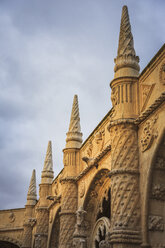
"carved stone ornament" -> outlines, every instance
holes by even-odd
[[[141,140],[142,149],[142,153],[143,152],[149,149],[151,146],[155,137],[156,139],[158,134],[156,129],[155,128],[155,124],[158,118],[158,116],[156,116],[154,117],[149,120],[147,120],[144,126]]]
[[[164,61],[161,67],[160,72],[160,76],[159,74],[160,79],[160,83],[164,85],[165,85],[165,61]]]
[[[153,184],[152,193],[152,198],[163,201],[165,201],[165,186],[160,184],[155,184],[154,186]]]
[[[118,88],[116,87],[115,86],[112,90],[111,94],[111,98],[112,104],[113,107],[117,105],[118,101]]]
[[[93,147],[92,141],[90,141],[87,149],[87,155],[88,157],[92,157],[92,153]]]
[[[30,218],[28,221],[31,227],[35,227],[34,226],[36,223],[36,219],[34,218]]]
[[[84,180],[82,180],[79,187],[80,198],[82,198],[84,196],[85,192],[85,184]]]
[[[162,157],[157,157],[155,167],[156,169],[165,170],[165,159]]]
[[[82,209],[84,208],[80,207],[76,213],[76,217],[77,217],[76,221],[75,230],[73,236],[73,247],[76,248],[84,248],[88,247],[86,245],[86,228],[87,230],[85,222],[85,216],[87,212]]]
[[[98,146],[98,150],[101,151],[103,150],[105,137],[105,130],[104,129],[96,133],[95,140],[95,141]]]
[[[95,225],[92,233],[91,248],[97,248],[95,247],[104,248],[109,248],[111,247],[109,242],[110,230],[110,222],[108,218],[107,217],[103,217],[99,219],[98,220]]]
[[[152,216],[154,215],[150,216],[149,217],[148,229],[151,231],[164,231],[164,227],[163,218],[160,216]]]
[[[15,221],[15,216],[13,212],[11,210],[11,213],[9,215],[9,222],[12,223]]]
[[[142,107],[141,111],[142,111],[144,110],[149,99],[153,91],[155,84],[147,85],[149,84],[142,84],[141,87],[142,102]]]

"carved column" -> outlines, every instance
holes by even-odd
[[[132,123],[128,121],[123,122],[114,124],[110,124],[109,128],[111,140],[112,156],[112,166],[110,174],[111,180],[111,234],[111,243],[113,244],[113,248],[127,248],[140,247],[141,240],[140,233],[140,203],[139,180],[139,175],[138,152],[137,133],[136,126]]]
[[[36,226],[35,243],[35,248],[46,248],[47,246],[48,229],[49,225],[49,212],[48,208],[49,204],[49,200],[47,198],[51,193],[51,185],[45,183],[46,184],[41,183],[43,184],[40,184],[40,200],[37,208],[36,209],[36,216],[37,222]]]
[[[31,248],[32,240],[32,230],[34,225],[36,221],[36,219],[32,218],[31,219],[33,208],[32,206],[26,206],[25,220],[24,223],[23,227],[24,227],[23,239],[23,243],[22,247],[25,248]]]
[[[61,180],[62,186],[62,193],[61,204],[60,223],[60,243],[59,247],[62,248],[72,248],[73,246],[73,235],[76,222],[77,199],[77,186],[76,181],[72,178],[66,178]]]
[[[79,150],[81,146],[82,142],[82,136],[80,124],[79,109],[78,102],[78,98],[76,94],[74,97],[71,115],[69,129],[67,135],[66,142],[66,146],[64,150],[63,149],[64,155],[64,160],[63,158],[64,165],[63,176],[61,180],[62,195],[61,200],[60,226],[60,243],[59,248],[73,248],[73,235],[76,222],[77,201],[78,197],[78,188],[76,178],[78,171],[80,161],[80,157]]]
[[[38,207],[36,210],[37,222],[35,238],[35,248],[46,248],[47,246],[48,229],[49,221],[49,213],[47,207]]]

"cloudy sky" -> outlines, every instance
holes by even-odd
[[[101,120],[111,107],[109,82],[113,79],[114,60],[117,50],[121,12],[123,4],[128,5],[136,52],[140,59],[141,71],[165,42],[165,0],[125,0],[46,0],[0,0],[0,209],[23,207],[26,202],[26,196],[32,171],[35,167],[37,174],[37,184],[39,184],[45,156],[48,140],[52,140],[53,146],[53,156],[55,177],[62,168],[62,150],[65,145],[65,135],[68,129],[71,109],[74,94],[78,94],[80,111],[81,124],[84,140]]]

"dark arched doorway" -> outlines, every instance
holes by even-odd
[[[18,248],[20,247],[12,243],[5,241],[0,241],[0,248]]]
[[[104,169],[99,171],[98,171],[91,183],[84,203],[84,210],[87,212],[86,216],[87,228],[87,246],[93,248],[98,248],[101,243],[106,242],[107,236],[109,233],[110,228],[111,208],[111,197],[110,182],[110,178],[108,177],[109,171],[110,170]]]

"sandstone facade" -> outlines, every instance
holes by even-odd
[[[165,243],[165,114],[165,44],[159,51],[140,74],[139,59],[135,51],[127,7],[124,6],[122,12],[118,51],[115,61],[114,78],[110,83],[111,91],[112,108],[83,144],[79,113],[78,98],[75,94],[66,141],[66,146],[63,151],[64,156],[63,160],[64,168],[54,180],[52,157],[51,142],[49,142],[42,174],[38,200],[37,201],[35,171],[33,171],[27,196],[27,202],[24,209],[0,210],[0,247],[45,248],[134,248],[142,247],[165,248]]]

